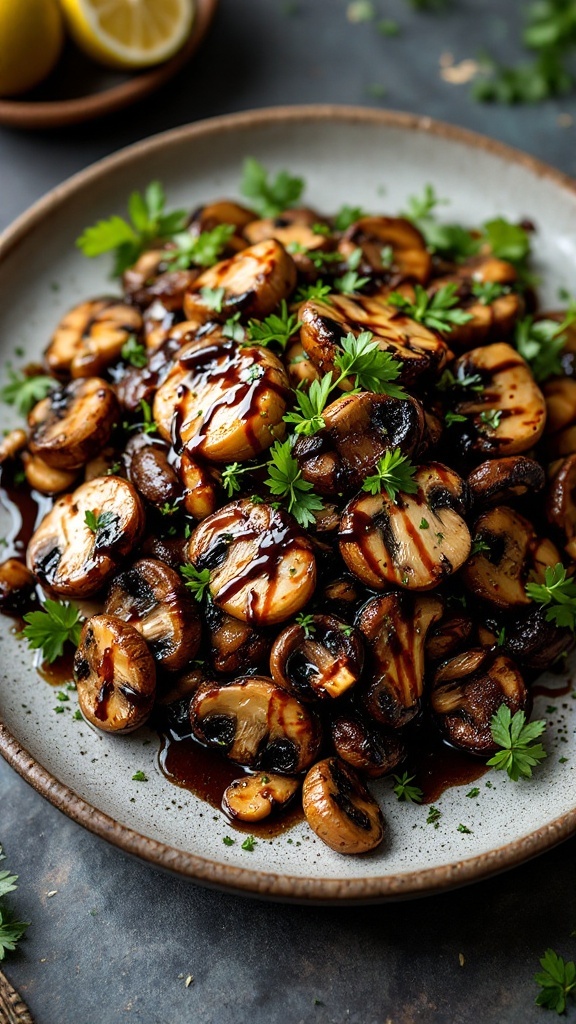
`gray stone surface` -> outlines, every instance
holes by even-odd
[[[574,877],[575,841],[507,875],[455,893],[411,903],[349,910],[271,905],[204,890],[133,861],[63,817],[0,762],[0,836],[11,868],[22,876],[12,905],[32,924],[27,939],[5,965],[7,975],[28,1001],[38,1024],[113,1024],[132,1020],[150,1024],[400,1024],[531,1024],[547,1018],[533,1004],[536,989],[531,980],[539,957],[549,944],[568,957],[576,955],[576,945],[570,934],[576,924]],[[289,17],[281,0],[223,0],[214,29],[197,60],[171,84],[145,104],[100,123],[44,135],[0,130],[0,227],[4,225],[49,188],[92,161],[149,134],[196,118],[252,107],[305,102],[377,103],[368,93],[374,83],[386,87],[385,105],[423,113],[491,134],[540,157],[570,173],[576,173],[575,129],[558,127],[557,114],[576,111],[574,99],[522,109],[482,107],[470,101],[468,86],[455,87],[439,79],[439,56],[449,50],[458,61],[485,46],[502,55],[513,54],[518,3],[489,0],[462,0],[450,16],[415,16],[403,0],[379,0],[378,9],[406,26],[400,39],[383,39],[370,24],[348,25],[343,0],[300,0],[298,13]]]

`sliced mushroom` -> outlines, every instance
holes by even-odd
[[[324,587],[320,599],[322,609],[326,608],[329,613],[337,616],[347,621],[351,620],[358,606],[366,600],[366,592],[356,577],[351,574],[345,573],[328,581]]]
[[[473,503],[479,506],[491,506],[505,503],[524,496],[536,494],[543,489],[545,482],[545,474],[541,465],[533,459],[520,455],[483,462],[468,475],[467,482]]]
[[[335,294],[330,297],[330,304],[321,299],[311,299],[302,306],[299,313],[302,324],[300,335],[303,347],[318,370],[323,374],[335,370],[335,360],[340,351],[341,341],[351,331],[355,336],[364,331],[372,332],[381,349],[388,352],[402,363],[400,380],[404,383],[411,384],[423,374],[434,374],[444,367],[448,351],[446,344],[439,336],[403,314],[397,309],[377,299],[362,297],[351,298]],[[344,390],[352,390],[353,382],[347,378],[341,385]]]
[[[78,470],[59,469],[50,465],[38,455],[34,456],[27,452],[23,452],[21,456],[25,475],[29,486],[43,494],[52,495],[63,492],[73,486],[78,476]]]
[[[255,629],[247,623],[235,618],[218,608],[212,601],[205,606],[204,617],[210,636],[210,660],[215,672],[224,675],[232,675],[245,674],[256,669],[262,669],[268,662],[271,643],[271,639],[264,633]]]
[[[568,628],[559,627],[546,618],[546,609],[533,607],[522,611],[511,621],[507,621],[503,635],[503,646],[506,653],[522,666],[540,672],[550,669],[554,664],[574,647],[575,640],[574,635]]]
[[[356,711],[340,715],[331,724],[332,740],[337,756],[358,771],[372,778],[379,778],[395,770],[406,756],[406,747],[401,737],[397,732],[378,727]]]
[[[218,504],[217,471],[207,465],[196,461],[185,450],[181,456],[178,468],[179,475],[184,487],[184,506],[187,512],[196,519],[200,521],[215,512]]]
[[[331,615],[312,615],[305,626],[295,623],[285,628],[277,637],[272,647],[270,658],[270,670],[275,682],[303,701],[314,701],[338,698],[355,686],[361,676],[364,660],[364,652],[361,638],[353,627]]]
[[[16,614],[20,614],[27,610],[34,599],[36,582],[34,577],[22,562],[15,558],[10,558],[0,564],[0,611]]]
[[[208,342],[200,345],[196,342],[183,348],[166,379],[159,387],[154,402],[154,418],[163,437],[174,444],[179,453],[185,448],[193,458],[198,456],[216,462],[244,461],[254,457],[284,436],[285,428],[282,418],[286,410],[289,392],[286,373],[279,359],[267,349],[249,346],[241,347],[231,341],[214,345]]]
[[[265,676],[242,677],[229,685],[207,684],[199,689],[193,697],[190,710],[192,729],[197,738],[209,746],[216,747],[231,760],[250,768],[274,771],[284,774],[295,774],[309,767],[317,755],[321,740],[321,729],[319,721],[311,711]]]
[[[250,210],[231,200],[223,199],[202,206],[194,212],[190,227],[192,232],[200,233],[210,231],[221,225],[229,225],[234,226],[236,230],[227,243],[227,249],[238,252],[247,246],[243,236],[243,229],[255,219],[255,214]]]
[[[281,622],[296,614],[312,596],[316,581],[316,565],[311,543],[290,515],[265,503],[258,504],[244,499],[229,504],[204,520],[193,532],[189,546],[189,558],[196,570],[210,570],[210,592],[215,604],[236,618],[258,625],[269,625]]]
[[[171,463],[169,446],[163,441],[145,434],[137,434],[131,438],[125,449],[128,477],[142,496],[151,504],[160,509],[167,504],[172,504],[182,497],[183,489],[178,474]]]
[[[275,239],[283,245],[291,255],[299,272],[307,275],[314,272],[314,265],[306,253],[330,248],[330,241],[322,231],[314,231],[315,225],[321,224],[329,230],[327,224],[316,211],[306,208],[293,208],[285,211],[274,217],[253,221],[244,228],[244,235],[251,245],[270,239]]]
[[[362,698],[369,713],[376,721],[393,728],[402,727],[419,714],[424,687],[425,655],[426,636],[430,628],[441,619],[444,607],[441,599],[436,595],[410,595],[403,593],[393,593],[370,599],[359,613],[357,624],[366,641],[370,657],[368,663],[368,685]]]
[[[126,480],[110,475],[83,484],[72,493],[61,497],[44,518],[34,533],[28,546],[27,564],[41,584],[57,594],[72,597],[88,597],[97,592],[115,572],[119,560],[127,555],[138,542],[144,529],[145,519],[143,507],[133,486]],[[86,512],[95,515],[98,525],[94,531],[86,522]]]
[[[375,216],[361,218],[352,224],[345,232],[338,248],[345,258],[349,257],[356,248],[361,247],[363,258],[373,270],[381,274],[392,275],[397,282],[398,277],[412,279],[424,284],[428,281],[431,269],[431,257],[423,237],[414,225],[404,218]]]
[[[0,465],[7,460],[15,458],[26,446],[28,439],[26,432],[19,428],[10,431],[0,439]]]
[[[169,536],[159,537],[152,535],[148,535],[144,541],[141,548],[141,552],[143,556],[157,559],[163,562],[176,571],[187,561],[187,552],[188,542],[183,536]]]
[[[393,501],[384,492],[376,495],[361,494],[348,503],[343,513],[339,535],[340,551],[349,569],[369,587],[380,590],[391,584],[418,590],[430,589],[460,568],[468,557],[472,540],[463,517],[465,510],[465,486],[456,473],[440,463],[430,463],[420,467],[414,477],[418,490],[413,494],[398,493]]]
[[[116,394],[122,407],[133,414],[141,411],[142,400],[152,405],[155,392],[164,381],[173,368],[174,362],[183,346],[194,341],[198,328],[197,324],[186,321],[182,321],[161,332],[162,340],[151,352],[146,367],[132,367],[123,373],[116,385]]]
[[[448,339],[451,348],[459,351],[481,345],[489,340],[501,340],[510,334],[519,318],[525,313],[525,300],[519,292],[512,290],[515,278],[510,281],[496,281],[490,276],[492,272],[497,276],[498,268],[487,265],[503,263],[492,258],[481,263],[476,260],[453,266],[451,273],[435,277],[429,287],[430,294],[434,294],[441,289],[449,285],[456,286],[459,307],[467,313],[470,319],[462,324],[451,324]],[[504,292],[490,302],[484,302],[474,294],[473,285],[477,282],[485,283],[490,282],[503,285]],[[503,264],[515,275],[515,271],[511,264]]]
[[[545,442],[547,452],[550,458],[557,458],[576,453],[576,380],[567,377],[550,380],[543,385],[543,391],[546,403],[547,417]]]
[[[444,738],[453,746],[471,753],[487,756],[498,750],[491,733],[491,720],[501,706],[506,704],[513,716],[519,710],[527,711],[530,706],[529,694],[518,669],[511,659],[491,649],[475,648],[458,655],[438,668],[436,673],[430,699],[434,718]]]
[[[269,315],[282,300],[288,298],[296,284],[296,267],[291,257],[279,243],[271,239],[249,247],[231,258],[223,261],[203,272],[186,293],[184,300],[184,310],[188,319],[202,322],[213,319],[225,320],[237,312],[241,312],[243,317],[261,319]],[[224,289],[219,309],[216,313],[212,303],[207,299],[205,289]]]
[[[50,466],[63,470],[77,470],[97,454],[108,443],[113,427],[119,416],[119,408],[114,392],[109,384],[95,376],[73,381],[65,387],[52,393],[36,405],[29,414],[28,423],[32,430],[29,445],[31,453],[40,457]]]
[[[517,512],[505,506],[499,506],[484,513],[476,522],[474,529],[474,543],[479,550],[470,557],[462,572],[462,579],[466,586],[476,597],[502,608],[516,607],[531,604],[524,586],[532,579],[543,581],[546,567],[556,565],[561,559],[558,550],[550,540],[539,537],[531,523]]]
[[[111,364],[120,358],[123,346],[132,335],[138,335],[142,328],[142,319],[139,311],[116,298],[103,298],[81,303],[66,314],[59,324],[45,353],[46,362],[51,372],[59,377],[71,375],[74,379],[98,376]]]
[[[476,375],[480,376],[484,390],[472,397],[467,393],[454,404],[456,414],[466,416],[466,423],[456,424],[464,451],[472,451],[494,457],[518,454],[534,446],[543,433],[546,419],[546,407],[544,398],[528,366],[515,349],[504,342],[470,350],[453,364],[456,380]]]
[[[156,686],[156,673],[154,660],[143,637],[133,626],[113,615],[95,615],[84,623],[74,661],[74,675],[77,686],[79,705],[84,717],[98,729],[108,732],[128,733],[142,725],[150,714],[154,701]]]
[[[104,612],[127,621],[143,635],[156,662],[168,671],[181,671],[197,654],[201,638],[200,618],[193,599],[175,571],[160,561],[151,559],[139,559],[132,567],[115,578],[110,587],[104,606]]]
[[[144,311],[156,302],[160,302],[167,311],[178,311],[182,309],[185,293],[201,272],[196,268],[170,270],[169,247],[163,249],[149,250],[143,253],[132,267],[125,271],[122,278],[124,290],[131,302]]]
[[[472,618],[465,614],[452,614],[444,618],[430,630],[427,636],[425,649],[426,659],[436,662],[445,659],[470,642],[474,626]]]
[[[315,380],[320,380],[320,373],[312,362],[309,356],[304,350],[300,341],[296,341],[287,348],[284,357],[284,363],[286,367],[290,384],[295,389],[302,385],[306,385]]]
[[[283,808],[291,801],[300,787],[300,780],[274,774],[260,774],[245,776],[232,782],[224,792],[222,804],[224,811],[233,819],[254,823],[264,820],[277,808]]]
[[[413,398],[400,399],[378,394],[364,393],[343,396],[329,405],[322,414],[326,426],[310,437],[300,436],[292,450],[302,471],[303,478],[313,484],[315,492],[331,497],[354,493],[360,489],[364,480],[375,471],[375,467],[387,450],[399,448],[403,455],[411,455],[420,447],[424,429],[424,414],[421,404]]]
[[[320,839],[339,854],[356,854],[368,852],[380,844],[384,836],[384,821],[380,808],[353,769],[336,757],[330,757],[317,763],[307,774],[303,788],[303,807],[308,824]]]
[[[570,558],[576,560],[576,454],[565,458],[550,484],[547,497],[546,510],[548,521],[558,529],[564,541],[564,548]]]

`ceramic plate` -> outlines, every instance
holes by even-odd
[[[535,714],[548,719],[548,757],[532,782],[515,784],[500,772],[479,779],[479,797],[466,797],[471,786],[448,789],[436,803],[443,814],[436,827],[426,823],[428,807],[398,803],[385,780],[378,786],[388,826],[385,844],[373,855],[347,858],[332,852],[302,824],[271,840],[260,840],[252,853],[221,842],[231,828],[217,811],[167,782],[157,767],[158,739],[145,731],[120,739],[96,733],[69,713],[54,714],[54,692],[31,668],[30,655],[1,619],[0,676],[0,749],[11,764],[50,801],[82,824],[122,848],[156,864],[207,883],[276,898],[324,901],[365,901],[414,895],[462,884],[517,864],[576,831],[576,703],[569,694],[536,698]],[[545,302],[555,303],[558,286],[572,287],[576,262],[576,186],[560,174],[501,145],[454,128],[410,116],[347,108],[314,107],[273,110],[221,118],[173,131],[131,147],[72,178],[33,207],[5,235],[0,245],[0,349],[2,365],[20,345],[29,360],[39,356],[60,316],[81,297],[110,291],[107,261],[87,261],[75,251],[74,240],[86,225],[123,208],[128,193],[156,178],[164,182],[171,204],[193,208],[211,196],[237,195],[242,159],[250,153],[271,169],[288,168],[307,180],[306,201],[329,212],[346,202],[376,211],[396,211],[428,181],[452,201],[446,215],[473,225],[501,212],[512,219],[531,217],[538,225],[536,246]],[[556,676],[542,680],[552,690],[565,689],[566,679]],[[148,783],[130,781],[137,769],[147,773]],[[3,407],[2,427],[13,424]]]
[[[113,70],[100,65],[89,59],[69,40],[54,72],[42,83],[23,98],[0,99],[0,123],[26,129],[44,129],[72,125],[104,116],[134,103],[155,91],[176,74],[188,61],[200,45],[209,28],[216,11],[218,0],[196,0],[195,18],[191,34],[181,49],[169,60],[160,65],[135,73]]]

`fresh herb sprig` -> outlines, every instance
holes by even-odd
[[[211,578],[209,569],[198,570],[192,565],[181,565],[180,571],[185,580],[185,585],[192,593],[195,599],[199,602],[203,600],[206,591],[209,587]]]
[[[508,705],[502,704],[491,720],[491,732],[494,741],[501,749],[486,763],[498,770],[505,770],[513,781],[518,781],[521,777],[528,778],[532,776],[532,769],[548,756],[542,744],[533,742],[543,733],[546,727],[546,722],[541,720],[527,723],[525,713],[519,710],[512,716]]]
[[[473,281],[471,287],[472,294],[477,298],[482,305],[490,305],[500,298],[509,293],[510,289],[509,286],[502,285],[496,282],[486,281]]]
[[[279,312],[271,314],[262,321],[253,319],[248,322],[247,335],[250,342],[262,346],[267,346],[273,343],[277,344],[284,350],[291,339],[302,326],[296,315],[289,313],[286,300],[282,300]]]
[[[400,448],[392,451],[387,451],[383,457],[378,461],[375,474],[366,478],[362,486],[362,490],[375,495],[385,490],[390,500],[394,501],[399,492],[408,494],[417,492],[418,486],[414,478],[418,467],[412,463],[408,457],[402,455]]]
[[[97,534],[112,524],[117,517],[116,514],[110,511],[105,511],[98,515],[92,510],[86,510],[85,515],[85,525],[95,534]]]
[[[69,603],[50,599],[46,599],[42,610],[28,612],[24,617],[25,626],[22,633],[30,648],[34,650],[38,649],[42,651],[43,659],[50,664],[63,654],[65,645],[68,641],[76,647],[79,645],[82,620],[77,608]]]
[[[381,349],[378,342],[370,331],[363,331],[356,338],[351,332],[340,341],[341,350],[334,359],[335,367],[340,371],[340,375],[332,385],[332,389],[337,388],[344,379],[353,378],[356,388],[386,395],[397,398],[406,398],[406,393],[402,387],[394,382],[400,377],[402,364],[387,351]]]
[[[295,622],[303,629],[306,640],[316,632],[316,626],[314,622],[314,614],[307,614],[301,613],[296,617]]]
[[[134,335],[130,335],[122,347],[121,352],[121,356],[124,361],[137,368],[144,368],[148,363],[146,347],[138,341]]]
[[[576,306],[571,305],[562,321],[558,322],[547,318],[535,320],[531,315],[522,319],[516,324],[515,345],[519,353],[529,365],[536,382],[541,383],[556,375],[562,375],[563,371],[561,357],[567,341],[566,332],[576,321]]]
[[[263,217],[274,217],[297,203],[302,195],[305,183],[303,179],[292,175],[284,170],[279,171],[274,179],[258,160],[248,156],[244,161],[242,179],[240,187],[241,194],[251,201],[251,206]]]
[[[39,374],[30,377],[24,373],[14,371],[12,367],[7,366],[8,382],[0,391],[0,400],[8,405],[14,406],[19,415],[26,417],[34,406],[48,395],[51,390],[57,386],[57,382],[50,376]]]
[[[141,253],[155,243],[165,242],[184,230],[186,222],[186,212],[182,211],[165,212],[166,197],[162,185],[156,180],[148,185],[143,194],[138,191],[132,193],[128,202],[128,219],[115,215],[85,229],[75,243],[85,256],[92,258],[111,251],[115,254],[114,274],[118,276],[135,263]]]
[[[290,440],[284,442],[276,441],[270,452],[271,457],[267,465],[269,475],[265,482],[272,494],[287,500],[288,510],[303,528],[312,525],[315,521],[314,513],[323,510],[323,504],[320,498],[313,493],[313,485],[302,478],[302,473],[298,463],[291,453]]]
[[[327,404],[329,395],[333,389],[332,373],[330,372],[320,379],[312,381],[307,392],[300,387],[293,393],[298,407],[284,416],[284,421],[295,425],[294,432],[309,437],[325,427],[325,421],[322,414]]]
[[[418,787],[411,784],[416,776],[410,776],[405,771],[402,776],[394,775],[392,777],[396,784],[393,788],[393,790],[398,800],[402,802],[421,803],[424,795],[422,790]]]
[[[472,315],[458,307],[458,287],[455,282],[451,282],[430,295],[421,285],[415,285],[415,294],[413,302],[396,290],[387,295],[387,302],[404,313],[425,326],[439,331],[450,332],[455,325],[462,325],[467,323],[472,319]]]
[[[549,947],[540,961],[542,971],[534,974],[534,981],[539,985],[541,990],[536,997],[536,1004],[547,1009],[553,1010],[560,1015],[566,1012],[568,997],[576,991],[576,964],[572,961],[566,961]]]
[[[0,962],[5,959],[7,952],[15,951],[17,944],[29,926],[29,922],[22,922],[17,920],[12,912],[4,903],[5,896],[16,891],[17,887],[18,876],[7,870],[1,870],[0,875]],[[0,861],[5,860],[1,845],[0,847]]]
[[[230,239],[236,230],[233,225],[225,224],[220,224],[211,230],[194,235],[187,231],[181,231],[174,235],[172,239],[173,246],[163,254],[163,260],[171,270],[184,270],[193,265],[202,268],[209,268],[217,262]]]
[[[569,628],[572,632],[576,632],[576,580],[567,576],[566,570],[560,562],[555,565],[546,567],[544,577],[544,583],[532,582],[528,583],[525,588],[527,596],[546,610],[546,619],[558,626]]]

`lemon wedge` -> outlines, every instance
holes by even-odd
[[[60,0],[70,33],[79,47],[89,56],[106,65],[119,68],[141,68],[165,61],[180,49],[190,34],[194,18],[194,0]]]
[[[60,55],[64,39],[63,21],[57,0],[0,0],[0,96],[11,96],[27,91],[37,84],[52,70]]]

